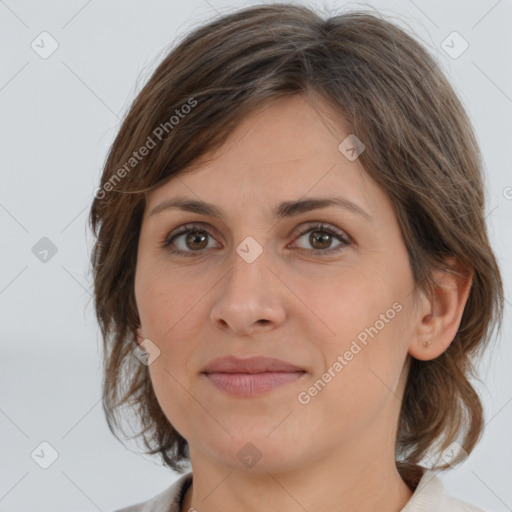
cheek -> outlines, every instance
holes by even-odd
[[[339,278],[324,283],[323,292],[307,293],[308,305],[312,311],[319,313],[312,322],[303,323],[309,333],[305,335],[317,343],[323,358],[323,367],[315,377],[328,380],[325,399],[334,404],[338,401],[346,402],[348,409],[357,410],[365,401],[376,406],[396,388],[402,369],[408,341],[408,325],[406,296],[394,285],[385,278],[375,281],[372,272],[346,272]],[[301,293],[306,294],[308,283],[304,282]]]
[[[303,301],[291,300],[301,318],[306,315],[313,322],[309,324],[309,329],[325,332],[325,340],[328,345],[339,343],[342,347],[349,340],[379,320],[380,315],[391,309],[389,317],[394,316],[393,304],[400,298],[396,285],[391,284],[383,277],[375,278],[375,269],[368,271],[340,267],[337,271],[323,274],[295,276],[293,283],[293,290],[296,296]],[[381,277],[385,272],[381,271],[376,274]]]
[[[145,336],[163,342],[169,337],[183,329],[194,317],[194,309],[198,306],[208,284],[202,279],[195,276],[188,280],[186,270],[178,272],[166,270],[156,265],[151,267],[147,266],[138,268],[135,281],[135,297]]]
[[[189,387],[188,383],[183,379],[186,379],[186,375],[179,374],[170,366],[166,360],[168,354],[162,352],[161,357],[154,361],[149,368],[150,376],[153,389],[158,402],[164,414],[171,425],[184,437],[184,433],[190,430],[189,422],[190,412],[194,406],[187,391]]]
[[[309,399],[309,403],[301,407],[310,408],[307,416],[322,418],[322,432],[326,435],[336,436],[341,433],[350,440],[364,429],[377,423],[382,416],[395,408],[400,401],[396,398],[400,396],[399,383],[402,372],[405,354],[401,340],[402,320],[398,318],[400,313],[377,333],[373,329],[361,330],[355,326],[346,326],[351,317],[346,317],[347,323],[343,324],[343,319],[339,320],[340,331],[345,327],[347,334],[343,333],[329,343],[325,342],[322,348],[325,368],[320,370],[312,380],[312,387],[303,390],[307,395],[302,395],[302,400]],[[361,332],[365,335],[357,337]],[[369,327],[374,327],[374,321]],[[353,331],[353,336],[347,333]]]

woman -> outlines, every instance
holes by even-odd
[[[152,500],[123,511],[308,510],[470,511],[479,509],[447,495],[436,473],[458,464],[475,448],[484,425],[481,402],[468,378],[474,375],[473,361],[488,343],[502,315],[502,282],[486,232],[480,152],[466,114],[449,83],[426,51],[399,27],[373,14],[352,12],[325,19],[305,7],[277,4],[254,7],[223,16],[189,34],[161,63],[134,102],[110,150],[89,218],[97,239],[92,257],[96,308],[105,347],[104,406],[112,432],[121,431],[121,411],[134,407],[138,424],[135,428],[151,454],[160,454],[164,464],[185,475]]]

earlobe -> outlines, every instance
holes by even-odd
[[[422,306],[419,308],[415,333],[416,334],[409,347],[409,354],[413,357],[420,360],[430,360],[434,359],[446,351],[454,339],[459,328],[463,313],[469,294],[472,282],[473,271],[464,268],[456,262],[455,258],[451,257],[446,260],[449,267],[455,271],[457,275],[442,269],[436,269],[433,276],[435,283],[429,299],[422,293]]]

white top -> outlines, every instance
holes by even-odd
[[[412,496],[406,505],[400,512],[485,512],[480,509],[462,500],[447,495],[443,484],[434,471],[425,470]],[[192,481],[192,471],[183,475],[168,488],[151,499],[147,501],[121,509],[114,512],[180,512],[181,501]]]

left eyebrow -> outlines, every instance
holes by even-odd
[[[288,217],[292,217],[306,212],[331,206],[336,206],[347,210],[360,216],[369,223],[372,223],[373,219],[363,208],[346,198],[340,197],[321,197],[290,201],[286,201],[281,203],[274,207],[272,214],[274,218],[279,220]],[[150,211],[149,216],[154,215],[166,210],[175,208],[194,213],[215,217],[225,222],[225,214],[217,206],[203,201],[191,199],[184,197],[176,197],[163,201],[157,205]]]

